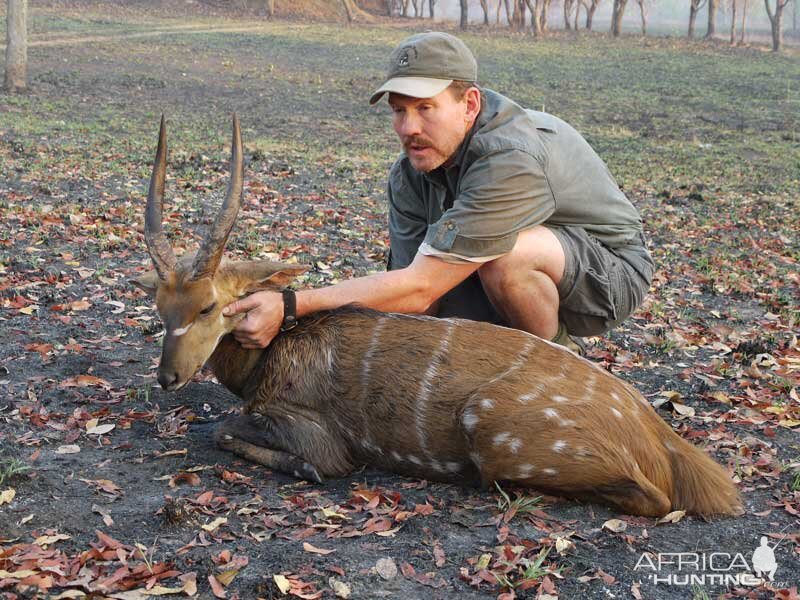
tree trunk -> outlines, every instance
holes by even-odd
[[[573,23],[573,29],[577,32],[579,28],[578,26],[579,20],[579,15],[581,6],[585,6],[581,0],[577,0]]]
[[[739,40],[740,45],[744,45],[746,40],[746,20],[748,5],[748,0],[743,0],[742,19],[741,29],[740,36],[740,42]]]
[[[712,39],[716,32],[716,17],[718,10],[718,0],[708,0],[708,7],[707,30],[705,37],[707,39]]]
[[[542,33],[547,32],[548,24],[549,8],[552,0],[539,0],[540,10],[540,28]]]
[[[690,11],[688,29],[688,34],[687,34],[690,39],[694,37],[696,21],[697,16],[700,10],[705,4],[705,0],[690,0]]]
[[[489,25],[489,11],[488,0],[479,0],[481,8],[482,8],[484,15],[484,25],[487,26]]]
[[[783,40],[782,21],[784,8],[788,4],[788,0],[775,0],[775,6],[774,13],[771,9],[770,4],[770,0],[765,0],[765,5],[768,16],[770,20],[772,35],[772,50],[775,52],[779,52],[782,47]]]
[[[647,13],[646,0],[637,0],[640,10],[641,23],[641,27],[642,35],[645,36],[647,35]]]
[[[621,33],[621,27],[627,0],[614,0],[612,11],[611,33],[614,37],[618,37]]]
[[[592,30],[593,22],[593,18],[596,11],[599,5],[599,0],[591,0],[591,3],[587,10],[586,23],[586,29],[590,31]]]
[[[435,19],[434,18],[434,9],[436,2],[436,0],[429,0],[429,15],[431,20]]]
[[[565,28],[567,31],[571,30],[571,16],[574,0],[563,0],[563,12]]]
[[[730,41],[730,45],[735,47],[736,43],[736,26],[737,28],[736,19],[736,14],[737,4],[736,0],[731,0],[731,18]]]
[[[353,12],[351,4],[350,5],[351,0],[342,0],[342,3],[345,9],[348,24],[353,23]]]
[[[6,57],[4,88],[11,93],[27,89],[27,0],[7,0],[7,34]]]
[[[460,29],[465,31],[468,27],[468,0],[460,0]]]

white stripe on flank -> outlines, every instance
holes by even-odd
[[[380,341],[380,335],[388,317],[380,317],[373,328],[372,336],[367,350],[364,355],[362,363],[360,408],[362,424],[362,430],[366,442],[376,447],[372,441],[369,428],[369,420],[367,416],[366,404],[368,395],[371,370],[371,361],[378,348]],[[329,351],[329,365],[332,371],[333,359],[332,352]]]
[[[175,337],[179,337],[187,333],[194,323],[195,322],[190,322],[190,323],[183,327],[174,330],[170,333]]]
[[[442,359],[449,350],[449,346],[456,324],[450,323],[445,331],[441,342],[438,348],[431,357],[429,366],[422,380],[420,390],[415,409],[415,419],[420,449],[427,459],[432,458],[428,449],[427,430],[426,432],[427,420],[427,405],[431,394],[433,390],[432,385],[438,374],[438,367]]]
[[[514,372],[522,367],[528,359],[528,356],[535,342],[535,339],[529,339],[523,348],[517,355],[514,361],[504,372],[490,380],[491,383],[504,379]]]

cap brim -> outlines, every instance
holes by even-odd
[[[379,101],[385,93],[395,93],[416,98],[430,98],[437,95],[443,91],[451,84],[453,80],[418,77],[396,77],[385,82],[370,98],[370,105],[374,104]]]

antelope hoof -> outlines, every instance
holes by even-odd
[[[308,480],[313,481],[320,484],[323,483],[323,479],[314,465],[304,462],[299,470],[294,471],[294,476],[300,479],[304,479]]]

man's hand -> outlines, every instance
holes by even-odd
[[[249,349],[265,348],[279,332],[283,319],[283,300],[280,293],[265,291],[260,291],[230,304],[222,311],[225,316],[230,316],[241,313],[247,313],[244,319],[239,322],[233,332],[235,338],[244,348]]]

